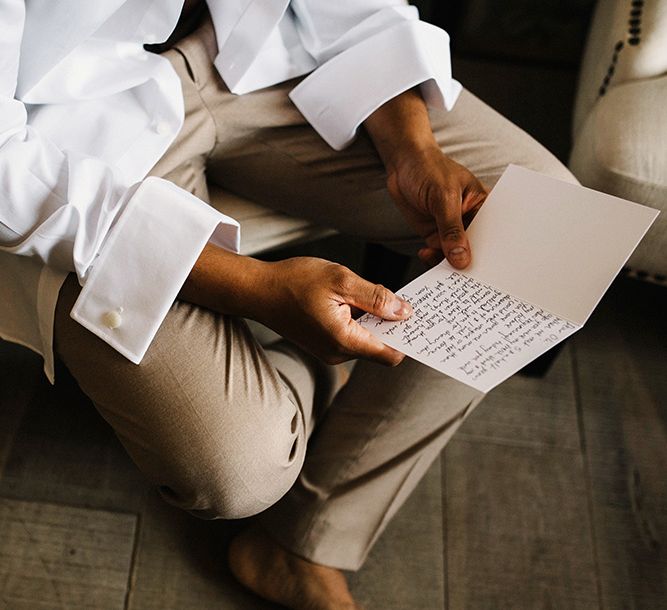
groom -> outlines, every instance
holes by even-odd
[[[52,346],[140,468],[167,501],[203,518],[240,518],[261,512],[260,527],[242,533],[230,547],[230,565],[240,581],[263,597],[295,609],[356,609],[340,569],[358,570],[379,535],[482,395],[386,347],[354,322],[360,310],[393,320],[410,316],[410,305],[337,264],[314,258],[295,258],[269,263],[238,254],[238,225],[232,218],[208,205],[210,181],[273,209],[420,256],[429,265],[445,257],[457,268],[466,268],[473,255],[464,227],[510,161],[562,178],[568,172],[535,141],[462,88],[450,75],[447,34],[418,20],[415,10],[396,0],[331,1],[319,0],[210,0],[206,2],[118,0],[100,5],[73,0],[59,2],[10,0],[1,6],[5,34],[0,40],[0,277],[16,297],[0,305],[0,334],[40,350],[52,376]],[[282,341],[258,345],[243,319],[252,318],[279,332]],[[337,364],[350,359],[360,359],[346,384]]]

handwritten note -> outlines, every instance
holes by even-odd
[[[539,308],[521,301],[457,272],[431,274],[430,278],[424,277],[397,293],[412,304],[414,313],[410,319],[399,322],[385,321],[370,315],[363,316],[360,323],[379,335],[385,343],[463,382],[487,391],[511,375],[533,359],[577,330],[575,325]]]
[[[655,210],[510,165],[467,231],[474,248],[474,263],[464,272],[455,271],[445,261],[416,279],[398,293],[413,305],[414,315],[405,321],[391,323],[366,314],[359,322],[389,345],[422,362],[484,392],[488,391],[543,353],[581,328],[611,282],[658,214]],[[582,258],[581,244],[595,244]]]

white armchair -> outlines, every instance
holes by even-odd
[[[583,60],[575,105],[573,145],[570,161],[571,170],[584,185],[647,205],[663,211],[628,263],[630,271],[642,278],[667,284],[667,0],[599,0],[592,22]]]

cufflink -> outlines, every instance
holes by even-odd
[[[161,120],[155,123],[154,128],[155,132],[159,135],[164,136],[171,134],[171,126],[167,121]]]
[[[103,314],[102,319],[103,324],[108,328],[112,330],[118,328],[122,323],[122,318],[121,314],[124,308],[120,307],[115,310],[109,311]]]

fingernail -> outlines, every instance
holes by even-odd
[[[412,313],[412,309],[411,305],[407,302],[397,298],[394,310],[394,314],[398,316],[405,316]]]
[[[459,246],[454,248],[449,251],[447,258],[450,263],[456,263],[458,264],[467,262],[468,257],[467,254],[467,250],[464,248]]]

